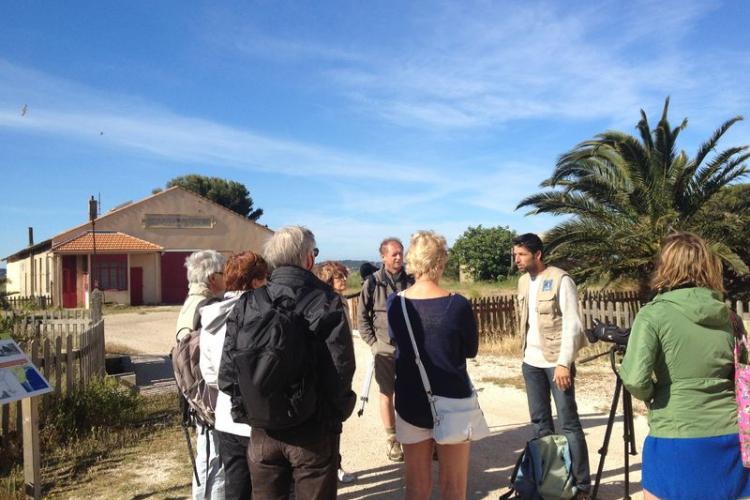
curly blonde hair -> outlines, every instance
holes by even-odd
[[[722,266],[721,260],[709,247],[703,239],[693,233],[685,232],[674,232],[666,237],[662,242],[657,264],[652,280],[652,289],[660,291],[666,291],[680,286],[689,285],[711,289],[721,293],[724,292]]]
[[[406,264],[409,272],[414,274],[416,278],[426,275],[433,281],[437,281],[442,276],[448,257],[448,252],[446,239],[442,236],[433,231],[422,230],[414,233],[411,237],[409,247],[406,256]]]

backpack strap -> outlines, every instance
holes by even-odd
[[[209,297],[199,302],[195,309],[193,323],[193,329],[197,330],[201,328],[201,316],[200,311],[202,307],[221,301],[221,299],[214,297]]]

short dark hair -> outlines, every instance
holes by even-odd
[[[531,252],[532,254],[536,254],[536,252],[541,252],[542,255],[544,255],[544,250],[543,243],[539,236],[533,233],[526,233],[516,237],[512,239],[512,244],[515,246],[520,246],[525,248]]]

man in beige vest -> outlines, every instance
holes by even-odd
[[[576,499],[589,499],[590,477],[587,446],[577,410],[574,389],[575,368],[574,363],[577,352],[584,343],[583,330],[579,317],[576,287],[571,277],[561,269],[546,265],[543,261],[543,243],[536,234],[527,233],[512,239],[515,263],[523,273],[518,285],[519,329],[523,337],[523,359],[522,370],[526,386],[530,415],[536,437],[541,437],[555,433],[550,400],[550,394],[554,400],[562,432],[568,440],[572,464],[572,471],[578,491]]]

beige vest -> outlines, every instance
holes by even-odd
[[[562,336],[562,314],[559,304],[559,293],[562,277],[569,275],[564,270],[550,266],[537,276],[536,283],[537,287],[536,304],[537,324],[544,357],[550,363],[556,362],[559,356]],[[529,310],[528,303],[530,276],[528,272],[519,279],[518,286],[518,305],[519,331],[523,334],[522,355],[525,350],[528,331],[528,314]]]

